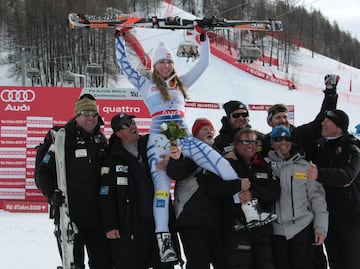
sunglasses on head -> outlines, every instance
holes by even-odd
[[[234,118],[239,118],[240,116],[244,118],[249,116],[248,112],[244,112],[240,113],[235,113],[231,114],[231,117]]]
[[[276,142],[280,142],[284,141],[289,142],[291,141],[291,137],[286,136],[284,137],[275,137],[272,139]]]
[[[238,140],[238,142],[244,145],[257,145],[257,141],[255,140]]]
[[[131,119],[131,120],[125,123],[124,123],[118,127],[118,130],[126,129],[135,124],[135,120],[133,119]]]
[[[97,117],[99,115],[98,112],[94,111],[82,111],[81,110],[80,115],[82,115],[86,117],[91,117],[89,116],[93,117]]]
[[[338,119],[337,115],[333,112],[335,111],[327,110],[325,113],[325,115],[333,118]]]
[[[78,99],[81,100],[86,98],[94,101],[95,101],[94,95],[93,97],[91,94],[84,94]]]

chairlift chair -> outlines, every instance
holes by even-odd
[[[238,62],[241,63],[251,63],[260,58],[262,54],[262,53],[261,49],[254,45],[247,45],[245,46],[241,46],[239,50]]]
[[[189,41],[182,41],[179,45],[178,47],[177,54],[178,57],[195,58],[199,57],[198,46],[195,42]]]
[[[62,77],[63,81],[64,82],[68,84],[73,84],[75,83],[75,79],[76,79],[74,74],[73,73],[69,71],[66,71],[64,72]]]
[[[89,87],[96,87],[103,86],[104,82],[104,77],[102,65],[94,63],[89,63],[91,64],[87,64],[85,71],[86,77],[86,86]]]
[[[103,74],[103,69],[101,65],[100,64],[92,63],[91,64],[87,64],[85,72],[87,76],[102,76]]]
[[[38,68],[32,67],[28,67],[26,71],[26,74],[28,78],[34,78],[32,77],[40,76],[40,70]]]

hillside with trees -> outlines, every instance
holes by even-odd
[[[107,15],[136,13],[138,15],[148,17],[158,15],[162,0],[121,0],[82,0],[72,1],[68,0],[60,1],[36,0],[1,0],[0,5],[0,21],[1,37],[0,50],[9,52],[9,60],[12,64],[12,72],[14,76],[22,76],[25,68],[27,75],[42,80],[33,82],[46,86],[61,86],[64,82],[73,83],[73,77],[67,74],[77,75],[82,78],[82,87],[85,83],[85,74],[90,66],[95,72],[101,69],[102,75],[91,82],[91,85],[106,87],[109,80],[116,80],[119,70],[115,61],[113,36],[110,29],[79,29],[75,30],[68,27],[67,17],[70,12],[80,12],[87,14]],[[271,54],[274,47],[281,48],[281,54],[277,55],[283,64],[280,68],[286,73],[286,64],[292,61],[291,54],[300,46],[304,47],[349,65],[360,68],[360,42],[348,32],[341,31],[339,25],[335,22],[329,22],[317,9],[309,13],[303,6],[295,5],[295,1],[245,0],[175,0],[165,2],[171,2],[178,7],[199,17],[209,17],[213,16],[229,19],[273,19],[282,21],[284,25],[284,31],[271,37],[271,47]],[[265,35],[257,34],[257,42],[261,43]],[[226,36],[225,32],[220,34]]]

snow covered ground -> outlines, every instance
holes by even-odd
[[[213,56],[209,67],[190,90],[191,101],[224,103],[230,100],[239,100],[247,104],[268,104],[283,103],[295,106],[295,126],[312,120],[319,110],[322,100],[323,78],[328,73],[335,73],[340,75],[339,91],[354,96],[360,96],[360,70],[345,65],[317,54],[312,58],[309,50],[301,49],[296,56],[297,61],[296,65],[291,66],[290,71],[298,83],[302,85],[302,89],[289,91],[286,87],[262,80],[243,72],[236,68]],[[53,232],[53,225],[47,214],[15,213],[0,211],[0,251],[1,255],[0,268],[11,269],[44,269],[55,268],[60,265],[60,261]],[[178,45],[184,38],[182,31],[167,31],[138,29],[136,33],[145,50],[149,52],[158,44],[160,40],[165,40],[169,47],[173,48],[175,54]],[[221,128],[220,119],[225,114],[223,110],[197,109],[188,109],[186,116],[189,126],[197,117],[208,117],[213,121],[217,129]],[[360,104],[352,104],[343,99],[338,104],[338,108],[346,111],[350,117],[350,130],[355,132],[355,125],[360,123],[359,115]],[[266,123],[266,111],[250,111],[250,116],[252,127],[266,133],[270,130]],[[0,65],[0,85],[21,85],[21,81],[15,81],[8,78],[6,65]],[[176,69],[179,74],[186,72],[194,63],[178,58],[175,64]],[[120,78],[117,85],[123,87],[129,84],[125,78]],[[352,83],[352,93],[349,92],[350,79]],[[277,73],[276,68],[270,72]]]

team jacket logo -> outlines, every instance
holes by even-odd
[[[0,99],[4,102],[33,102],[35,99],[36,95],[34,91],[32,90],[26,89],[28,90],[13,90],[5,89],[7,90],[3,90],[0,95]]]

